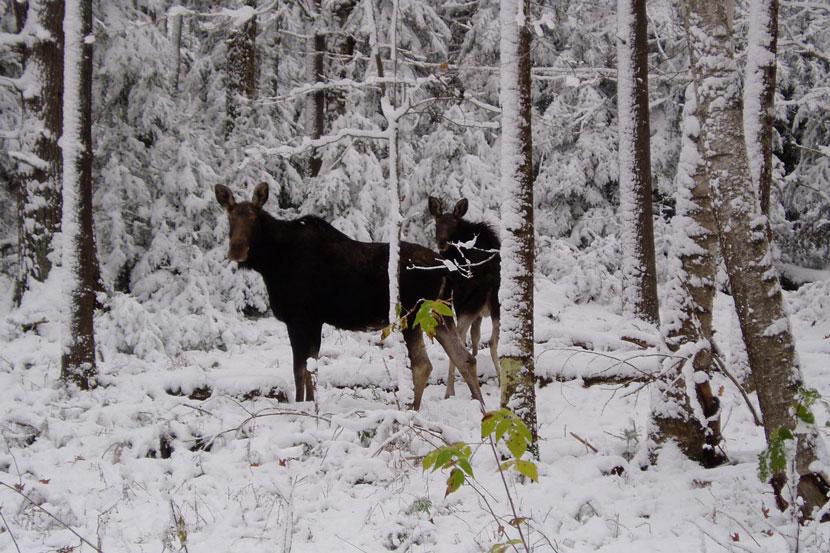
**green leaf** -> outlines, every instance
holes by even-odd
[[[473,470],[468,458],[463,457],[459,457],[457,461],[458,466],[468,475],[473,478]]]
[[[446,487],[445,497],[454,492],[458,490],[465,480],[465,476],[463,472],[458,468],[453,468],[448,478],[447,483],[447,489]]]
[[[448,448],[442,448],[438,453],[435,462],[433,470],[440,468],[445,468],[451,459],[453,455],[453,451]]]
[[[509,459],[509,460],[502,462],[499,466],[500,471],[504,471],[508,470],[514,465],[516,461],[514,459]]]
[[[535,463],[530,461],[520,460],[516,460],[516,468],[518,472],[522,474],[534,482],[538,482],[538,469]]]
[[[811,411],[806,405],[800,403],[796,405],[795,413],[798,418],[804,422],[810,424],[815,424],[815,417]]]
[[[528,447],[528,443],[523,437],[516,433],[512,433],[506,441],[507,447],[513,456],[518,459],[527,451]]]
[[[495,439],[497,443],[502,437],[505,433],[512,425],[512,421],[508,419],[502,419],[497,423],[495,431]]]
[[[764,482],[768,481],[770,477],[769,460],[769,452],[766,450],[758,454],[758,471],[759,479]]]
[[[391,329],[392,327],[393,326],[389,325],[387,326],[382,328],[381,331],[381,340],[385,340],[391,333]]]
[[[430,467],[434,466],[437,456],[440,450],[436,449],[428,453],[424,458],[422,462],[422,466],[424,471],[428,470]]]
[[[489,436],[493,431],[499,419],[496,414],[497,413],[491,411],[484,414],[482,418],[481,427],[481,437],[483,438]]]
[[[441,301],[430,301],[430,307],[433,311],[439,315],[449,317],[453,317],[454,313],[451,306]]]

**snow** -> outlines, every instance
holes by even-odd
[[[291,391],[291,356],[284,325],[271,318],[238,320],[232,334],[250,338],[231,344],[227,351],[188,351],[174,357],[149,360],[102,345],[101,386],[93,392],[68,394],[58,384],[59,333],[51,321],[23,334],[5,321],[0,362],[0,428],[5,441],[0,449],[0,482],[21,485],[25,494],[106,552],[158,551],[164,548],[240,552],[255,548],[299,552],[338,550],[483,551],[498,541],[495,526],[477,495],[466,488],[444,499],[444,473],[422,473],[419,461],[441,434],[449,441],[478,442],[479,410],[466,394],[445,401],[436,370],[419,414],[397,410],[394,371],[406,361],[391,348],[377,347],[378,335],[325,329],[319,369],[317,403],[286,404],[264,396],[272,388]],[[649,413],[648,396],[641,384],[584,386],[582,381],[604,367],[600,354],[636,361],[640,369],[658,369],[660,364],[646,362],[655,352],[618,339],[629,323],[600,304],[577,304],[567,299],[560,285],[541,276],[536,283],[539,368],[550,382],[537,390],[541,440],[540,483],[530,484],[508,479],[520,514],[531,517],[539,551],[549,550],[546,539],[559,551],[638,551],[697,552],[735,543],[759,552],[788,552],[789,520],[775,510],[770,489],[756,477],[756,455],[765,445],[735,388],[716,374],[712,389],[721,387],[727,452],[733,463],[708,471],[686,460],[673,446],[665,447],[655,465],[642,471],[637,461]],[[826,392],[830,383],[829,310],[817,311],[810,297],[830,298],[827,287],[789,296],[808,384]],[[42,551],[79,543],[76,537],[11,490],[0,489],[4,516],[22,551]],[[493,458],[480,449],[472,456],[475,474],[501,516],[509,512]],[[826,551],[830,530],[826,524],[803,529],[802,552]],[[59,294],[58,280],[50,281],[23,305],[53,319],[57,314],[42,297]],[[488,378],[483,388],[489,408],[497,405],[498,391],[487,351],[478,354],[479,368]],[[435,368],[446,364],[441,348],[432,343],[428,348]],[[556,357],[555,347],[566,344],[583,351],[575,357]],[[726,323],[730,304],[719,300],[715,319]],[[13,550],[8,532],[0,534],[0,550]],[[829,419],[825,406],[814,407],[820,425]],[[3,301],[3,321],[20,314]],[[99,333],[108,334],[111,320],[98,318]],[[187,397],[207,385],[210,397]],[[616,370],[631,377],[639,373],[629,367]],[[598,449],[593,452],[574,435]]]

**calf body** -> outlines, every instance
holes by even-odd
[[[481,320],[485,316],[491,316],[492,332],[489,342],[490,352],[496,372],[500,375],[500,365],[498,357],[498,341],[500,325],[500,306],[498,295],[500,284],[500,241],[492,228],[485,223],[470,222],[464,219],[468,206],[467,199],[461,199],[450,212],[444,212],[442,202],[437,198],[429,197],[429,209],[436,222],[436,241],[442,256],[452,261],[460,268],[450,275],[453,306],[458,320],[457,331],[461,342],[466,341],[467,330],[471,334],[472,356],[477,355],[479,345]],[[448,368],[446,397],[454,396],[455,365],[451,357]]]
[[[255,270],[262,275],[274,316],[286,324],[292,349],[297,402],[314,398],[313,382],[306,368],[308,357],[316,358],[319,353],[323,323],[345,330],[362,330],[379,329],[388,324],[389,293],[387,268],[389,256],[389,244],[360,242],[352,239],[318,217],[308,216],[289,221],[275,219],[261,208],[268,196],[267,184],[257,185],[252,201],[236,203],[230,190],[220,184],[216,188],[217,201],[227,209],[230,222],[229,257],[242,268]],[[441,265],[435,253],[421,246],[404,242],[400,246],[399,282],[400,300],[404,312],[414,309],[421,299],[449,298],[450,293],[445,271],[427,271],[410,268]],[[459,340],[452,321],[446,318],[437,330],[436,337],[449,356],[459,367],[474,397],[483,403],[476,373],[475,358],[468,353]],[[410,359],[415,389],[414,409],[419,407],[431,368],[420,329],[409,328],[403,332]]]

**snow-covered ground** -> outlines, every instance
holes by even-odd
[[[25,334],[18,330],[23,317],[38,320],[37,310],[48,316],[52,303],[46,290],[40,298],[29,298],[29,311],[11,312],[7,293],[0,301],[0,477],[0,508],[3,515],[0,552],[92,551],[74,532],[106,552],[236,552],[487,551],[502,538],[481,497],[467,486],[444,499],[445,474],[421,472],[420,458],[443,439],[474,444],[473,468],[481,489],[504,525],[512,517],[491,450],[478,447],[480,412],[462,384],[455,399],[443,400],[446,358],[437,345],[428,346],[435,370],[420,413],[399,410],[394,389],[401,359],[392,347],[377,345],[379,335],[325,330],[318,374],[318,402],[298,404],[277,401],[280,391],[293,396],[290,350],[284,326],[272,318],[239,320],[232,336],[244,337],[226,351],[186,352],[170,358],[156,354],[152,361],[114,351],[101,339],[101,386],[93,392],[67,394],[59,383],[59,323],[45,322]],[[775,509],[771,490],[755,474],[763,437],[735,389],[724,378],[715,377],[715,389],[722,387],[725,447],[732,464],[708,471],[684,459],[674,447],[665,447],[655,465],[641,471],[638,454],[645,435],[650,389],[640,383],[583,385],[583,378],[612,377],[617,381],[656,370],[660,359],[623,336],[648,344],[650,336],[599,304],[576,305],[550,280],[537,281],[537,370],[549,383],[537,391],[541,455],[539,483],[507,479],[520,516],[530,517],[530,539],[538,551],[680,552],[761,551],[830,551],[830,523],[799,529]],[[807,382],[830,397],[830,285],[818,282],[788,296]],[[734,343],[728,297],[717,298],[719,341],[724,348]],[[497,408],[497,387],[491,377],[483,387],[488,407]],[[477,356],[482,375],[492,377],[493,369],[487,349]],[[818,407],[819,424],[827,423],[827,410]]]

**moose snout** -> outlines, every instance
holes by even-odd
[[[234,243],[232,242],[229,247],[228,254],[228,259],[239,263],[243,263],[247,260],[249,252],[249,245],[242,243]]]

